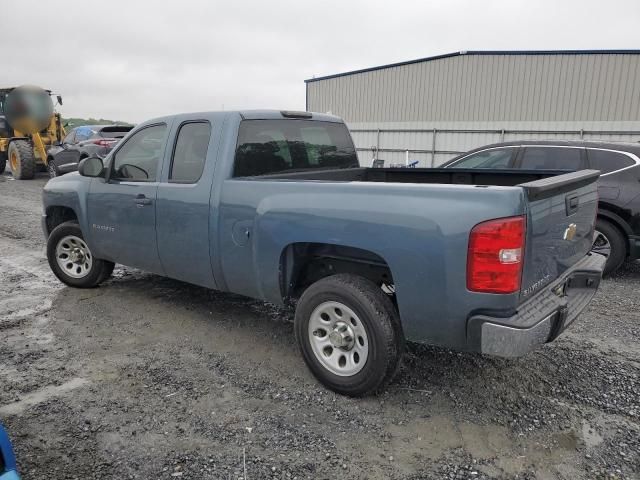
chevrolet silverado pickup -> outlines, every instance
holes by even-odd
[[[597,290],[606,258],[592,249],[597,203],[598,171],[586,170],[557,175],[549,172],[448,169],[393,169],[360,167],[348,129],[338,117],[316,113],[281,111],[241,111],[182,114],[147,121],[133,129],[104,160],[95,156],[81,161],[79,172],[52,179],[44,187],[42,221],[50,267],[62,283],[78,288],[94,287],[110,277],[115,262],[209,288],[240,294],[278,304],[296,304],[294,328],[301,354],[313,374],[328,387],[345,395],[363,395],[380,390],[396,373],[406,340],[506,357],[519,357],[555,339],[583,310]]]

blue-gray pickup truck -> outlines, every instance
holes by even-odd
[[[43,227],[47,238],[47,256],[53,272],[65,284],[75,287],[94,287],[109,277],[115,262],[217,290],[232,292],[278,304],[296,304],[294,327],[303,358],[315,376],[329,388],[346,395],[363,395],[379,390],[392,378],[398,367],[406,340],[507,357],[521,356],[554,339],[581,313],[598,288],[606,257],[592,250],[599,171],[587,170],[559,175],[546,172],[434,169],[360,168],[348,129],[338,117],[314,113],[281,111],[238,111],[174,115],[145,122],[133,129],[104,160],[94,157],[82,161],[78,172],[50,180],[44,189]]]

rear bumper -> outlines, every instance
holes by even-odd
[[[606,257],[592,252],[542,291],[519,307],[517,313],[511,317],[503,318],[481,315],[473,315],[467,322],[467,340],[473,349],[486,354],[507,357],[520,357],[536,349],[545,343],[552,341],[570,325],[588,304],[597,290],[606,261]]]

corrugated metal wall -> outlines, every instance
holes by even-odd
[[[459,154],[482,145],[504,141],[553,139],[564,140],[592,140],[640,142],[640,121],[632,122],[601,122],[592,122],[547,122],[435,122],[349,123],[351,133],[357,148],[361,164],[370,164],[372,158],[377,151],[377,158],[385,160],[385,165],[405,163],[407,149],[410,162],[417,161],[419,167],[436,166]]]
[[[307,82],[307,106],[310,111],[330,112],[343,118],[353,130],[353,136],[363,162],[371,158],[371,146],[380,148],[379,157],[396,164],[405,160],[403,150],[413,150],[409,157],[420,161],[420,165],[438,164],[458,153],[484,144],[506,140],[539,138],[594,139],[638,141],[640,137],[640,53],[462,54]],[[434,152],[433,129],[449,131],[437,132]],[[631,136],[619,132],[637,132]]]

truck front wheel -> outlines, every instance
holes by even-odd
[[[34,178],[36,167],[36,160],[32,146],[27,140],[14,140],[9,144],[8,152],[9,162],[13,177],[20,180],[25,179],[30,179]]]
[[[81,229],[76,222],[64,222],[52,230],[47,242],[47,256],[50,267],[58,279],[67,285],[79,288],[89,288],[94,287],[108,278],[112,272],[115,265],[111,262],[95,258],[84,240]]]
[[[362,277],[349,274],[338,274],[321,279],[309,287],[302,295],[297,305],[295,316],[295,332],[304,360],[316,378],[326,386],[338,393],[351,396],[361,396],[377,392],[392,379],[398,369],[404,348],[404,338],[399,317],[389,297],[374,283]]]

